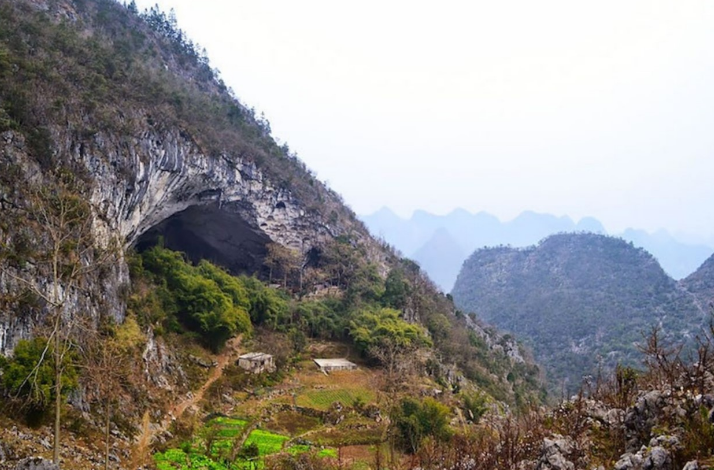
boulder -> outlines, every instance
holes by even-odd
[[[673,465],[670,453],[663,447],[657,446],[652,448],[651,449],[645,459],[643,469],[646,470],[673,470]]]
[[[536,470],[575,470],[575,465],[566,458],[574,450],[574,444],[572,439],[563,437],[556,434],[553,439],[545,438],[541,450],[541,455],[538,461]]]

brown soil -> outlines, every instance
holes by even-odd
[[[238,336],[228,341],[224,349],[215,359],[216,365],[212,370],[206,382],[195,392],[185,399],[171,407],[166,417],[162,423],[161,429],[167,429],[173,419],[178,419],[188,409],[193,407],[199,403],[203,398],[205,393],[210,386],[223,375],[225,367],[233,360],[237,357],[242,336]]]

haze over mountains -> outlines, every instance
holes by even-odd
[[[535,244],[549,235],[566,232],[590,232],[600,234],[608,234],[602,223],[595,218],[585,217],[576,222],[568,216],[557,216],[526,211],[511,221],[502,222],[496,217],[486,212],[472,213],[459,208],[446,215],[437,215],[421,210],[415,211],[410,219],[403,219],[385,206],[374,214],[360,216],[372,233],[382,237],[405,255],[414,259],[427,271],[432,279],[447,293],[451,290],[464,260],[476,249],[488,246],[509,245],[513,247],[525,247]],[[610,233],[652,253],[668,275],[676,279],[682,279],[695,271],[714,251],[714,247],[707,244],[680,240],[663,229],[653,233],[629,228],[622,233]]]

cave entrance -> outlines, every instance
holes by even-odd
[[[169,217],[140,236],[135,245],[136,249],[141,252],[156,245],[162,236],[165,247],[172,250],[184,252],[193,263],[197,263],[202,259],[206,259],[225,268],[234,275],[260,273],[267,250],[266,245],[272,241],[266,234],[252,227],[238,214],[223,210],[217,204],[192,206]]]

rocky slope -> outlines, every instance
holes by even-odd
[[[703,308],[711,312],[714,307],[714,255],[709,258],[693,273],[681,281],[681,284],[686,290],[695,294]]]
[[[476,312],[486,320],[527,340],[534,349],[537,359],[545,364],[552,383],[561,386],[565,380],[571,389],[579,387],[583,375],[597,375],[598,367],[612,368],[618,362],[634,364],[638,359],[637,345],[653,326],[660,326],[669,338],[691,342],[706,320],[706,313],[692,294],[684,290],[666,274],[651,255],[620,239],[591,234],[563,234],[548,237],[536,246],[524,249],[504,247],[477,250],[464,264],[453,291],[455,302],[463,310]]]

